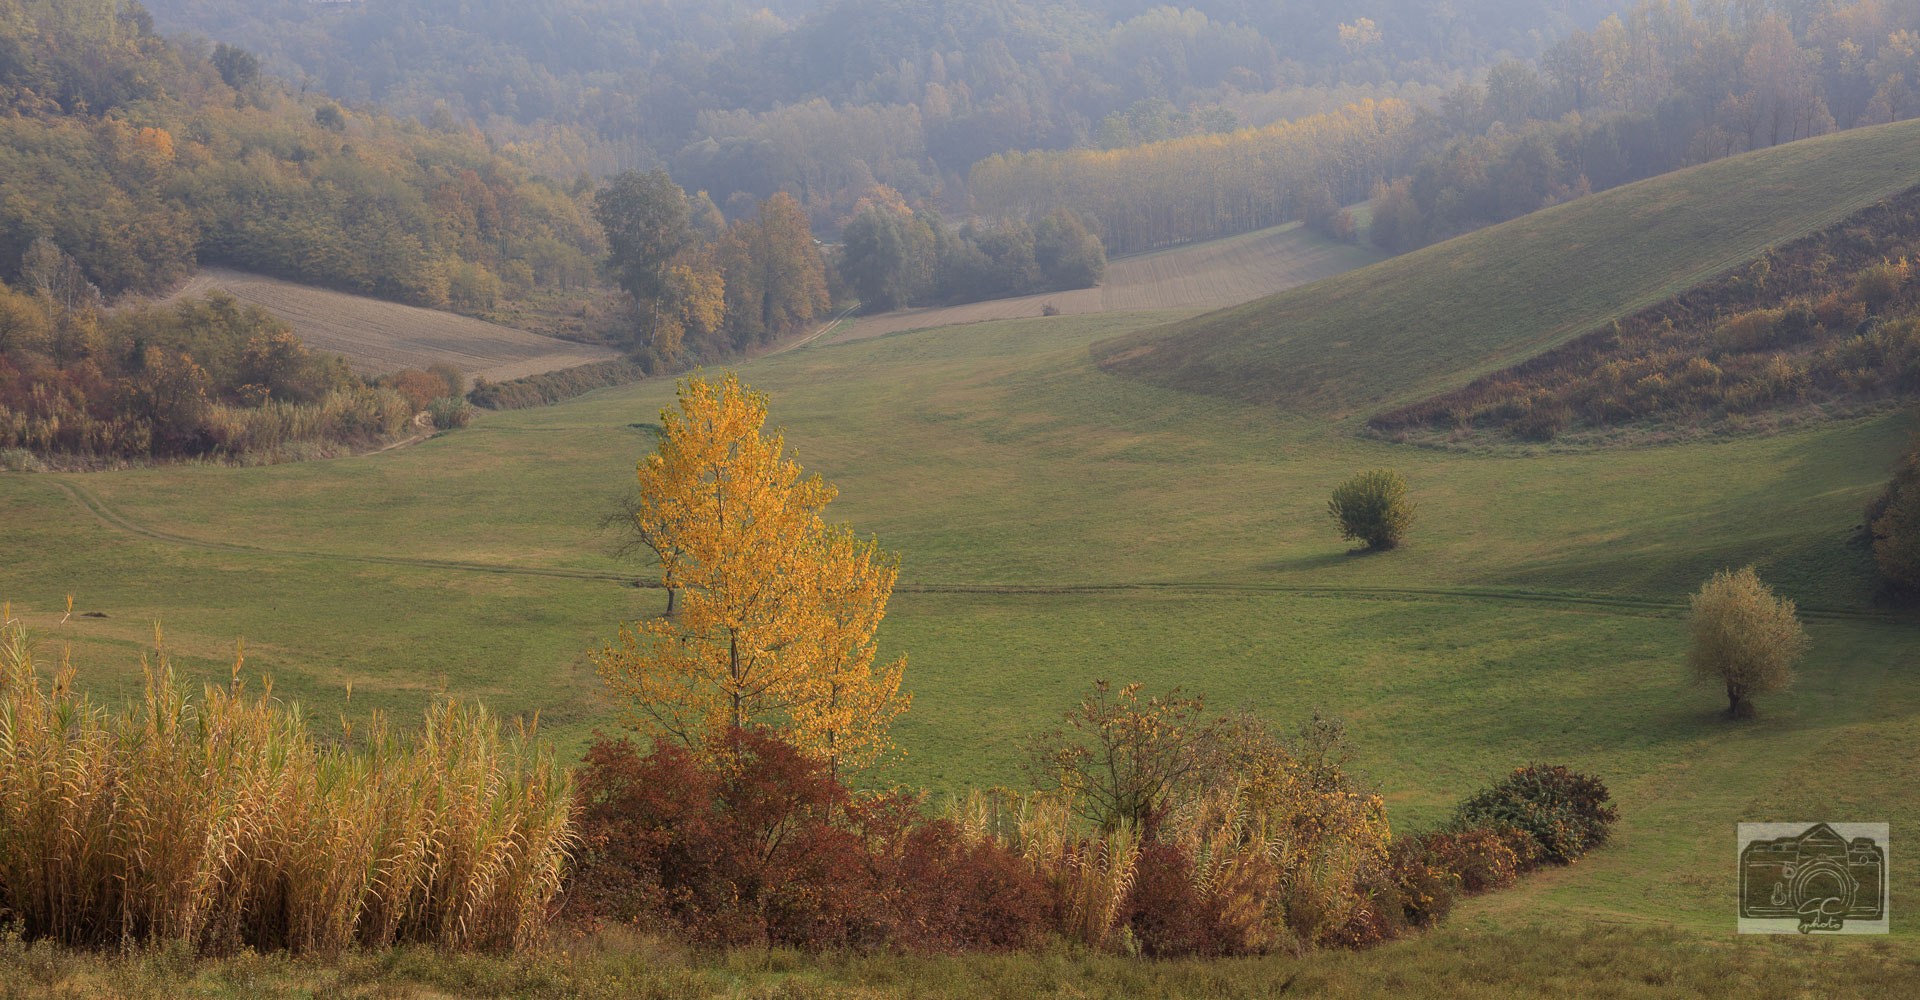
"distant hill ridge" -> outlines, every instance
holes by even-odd
[[[1719,160],[1554,207],[1370,266],[1226,310],[1097,343],[1091,348],[1102,370],[1168,387],[1238,399],[1304,414],[1348,419],[1451,390],[1751,261],[1768,248],[1825,227],[1920,182],[1920,120],[1839,133]]]

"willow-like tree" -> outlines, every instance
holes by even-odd
[[[596,658],[599,674],[642,724],[651,724],[692,746],[731,727],[773,726],[803,750],[838,767],[863,767],[887,752],[889,723],[911,702],[899,689],[905,658],[877,667],[875,636],[897,575],[897,558],[819,515],[838,492],[818,476],[803,477],[801,466],[786,454],[781,433],[763,434],[768,400],[729,374],[720,379],[688,378],[680,383],[678,406],[663,409],[658,449],[638,465],[637,534],[659,559],[662,584],[679,597],[673,615],[629,623]]]
[[[1727,717],[1735,719],[1751,718],[1755,714],[1752,698],[1786,689],[1793,679],[1792,664],[1810,647],[1793,601],[1775,596],[1769,586],[1760,581],[1751,565],[1734,572],[1718,571],[1692,598],[1688,626],[1691,641],[1688,661],[1695,674],[1707,682],[1724,685],[1728,701]]]

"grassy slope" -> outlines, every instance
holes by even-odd
[[[1190,313],[1229,307],[1380,261],[1382,254],[1369,245],[1335,243],[1295,222],[1255,232],[1111,260],[1102,283],[1098,287],[856,317],[826,340],[836,342],[906,331],[996,320],[1039,317],[1049,305],[1062,315],[1163,310]]]
[[[1108,370],[1179,388],[1284,407],[1291,411],[1342,416],[1412,401],[1459,385],[1684,289],[1758,255],[1762,249],[1824,226],[1920,181],[1920,122],[1910,122],[1850,131],[1723,160],[1587,197],[1280,295],[1103,344],[1097,350]]]

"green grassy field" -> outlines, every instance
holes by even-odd
[[[1099,350],[1110,370],[1180,388],[1279,406],[1301,413],[1344,415],[1402,405],[1452,388],[1663,299],[1757,256],[1762,250],[1821,228],[1920,182],[1920,122],[1853,130],[1708,163],[1570,202],[1321,282],[1104,345]]]
[[[1869,556],[1854,540],[1863,502],[1882,485],[1915,420],[1896,411],[1769,436],[1639,449],[1508,457],[1421,450],[1353,436],[1351,425],[1102,373],[1089,346],[1163,322],[1152,314],[1024,320],[906,334],[787,353],[743,366],[805,464],[841,487],[832,513],[902,554],[902,580],[882,631],[883,653],[907,652],[914,708],[895,728],[906,759],[873,779],[947,791],[1018,780],[1018,744],[1098,677],[1186,687],[1292,724],[1318,709],[1344,717],[1399,830],[1440,822],[1459,798],[1520,762],[1541,758],[1601,774],[1622,807],[1616,842],[1583,861],[1464,904],[1445,933],[1363,955],[1140,971],[1087,956],[1007,966],[807,966],[808,996],[863,995],[860,974],[928,995],[1116,995],[1129,988],[1179,995],[1259,995],[1292,974],[1340,996],[1418,989],[1420,969],[1450,970],[1454,990],[1520,996],[1555,988],[1547,940],[1602,948],[1591,975],[1658,973],[1616,997],[1743,984],[1726,967],[1761,962],[1765,985],[1810,989],[1844,966],[1863,995],[1882,982],[1913,983],[1920,938],[1898,914],[1892,941],[1781,947],[1732,942],[1734,824],[1743,819],[1891,820],[1894,907],[1920,895],[1920,854],[1899,846],[1919,831],[1920,620],[1872,604]],[[1,593],[34,622],[50,624],[68,592],[82,614],[47,635],[71,643],[83,686],[111,695],[130,691],[157,618],[178,660],[203,676],[225,678],[235,637],[246,636],[248,664],[322,718],[380,708],[406,718],[435,690],[482,697],[504,712],[535,712],[569,752],[611,721],[588,658],[624,618],[658,611],[662,593],[630,585],[646,569],[612,561],[596,523],[626,489],[672,385],[655,381],[589,395],[556,407],[485,415],[470,428],[381,455],[263,468],[173,466],[82,475],[0,475]],[[1687,683],[1682,672],[1684,597],[1715,569],[1749,563],[1805,608],[1815,645],[1793,694],[1763,700],[1757,722],[1725,723],[1717,693]],[[1407,546],[1385,555],[1351,555],[1324,515],[1327,491],[1354,469],[1392,464],[1410,479],[1422,512]],[[772,995],[769,976],[694,958],[659,995]],[[1485,362],[1477,355],[1434,359],[1429,380],[1446,380]],[[1332,381],[1348,412],[1374,397],[1371,383]],[[209,973],[160,970],[156,996]],[[76,977],[146,976],[144,968],[86,967]],[[474,977],[519,975],[510,964],[475,966]],[[569,958],[529,959],[564,980]],[[295,984],[353,972],[287,972]],[[453,989],[422,972],[422,996]]]

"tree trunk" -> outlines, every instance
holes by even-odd
[[[1727,718],[1736,720],[1753,718],[1755,714],[1754,707],[1742,688],[1730,683],[1726,686],[1729,699],[1729,706],[1727,710]]]
[[[665,617],[669,619],[676,618],[678,611],[678,591],[674,588],[668,588],[668,599]]]

